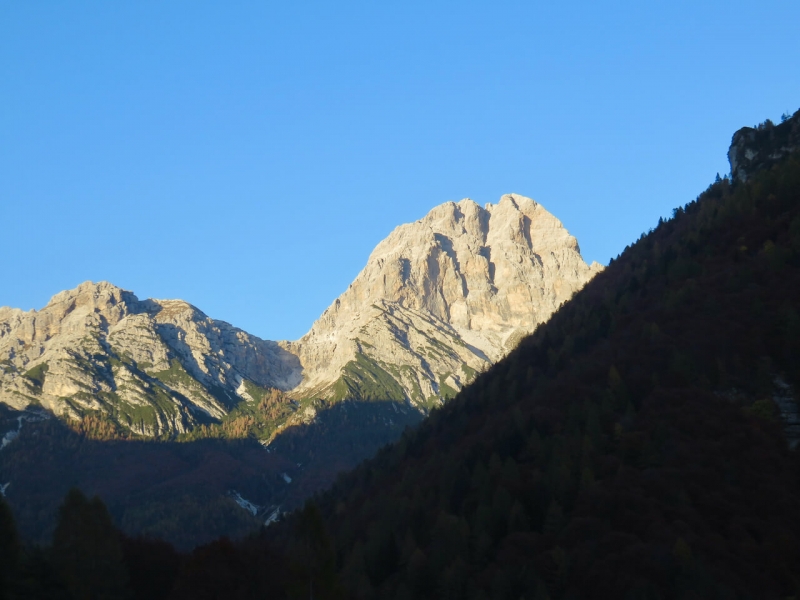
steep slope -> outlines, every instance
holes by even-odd
[[[800,595],[800,458],[795,447],[800,379],[800,154],[796,152],[738,182],[720,181],[635,243],[531,336],[419,427],[344,478],[316,500],[337,555],[331,560],[313,506],[295,516],[277,533],[289,555],[300,560],[300,549],[316,542],[316,560],[329,570],[307,568],[302,576],[314,582],[315,597],[400,598],[786,598]],[[337,572],[349,594],[338,593],[333,571]],[[800,111],[785,127],[800,122]]]
[[[175,300],[139,300],[132,294],[108,283],[84,283],[75,289],[56,294],[43,310],[26,312],[16,309],[0,308],[0,402],[18,409],[37,404],[61,417],[77,420],[92,412],[127,431],[146,436],[180,433],[224,416],[240,401],[253,399],[251,394],[264,394],[268,388],[288,389],[295,386],[300,378],[300,362],[273,342],[265,341],[207,316],[187,303]]]
[[[769,119],[755,128],[745,127],[739,130],[734,134],[728,154],[731,171],[731,176],[734,182],[745,182],[754,173],[768,168],[797,151],[800,146],[800,120],[792,118],[776,127]]]
[[[336,399],[368,396],[409,402],[424,410],[460,389],[478,373],[503,356],[602,268],[596,263],[589,268],[581,258],[577,242],[555,217],[531,199],[510,193],[484,209],[469,199],[441,204],[419,221],[400,226],[375,248],[362,272],[299,341],[286,347],[300,356],[304,369],[303,383],[291,393],[295,396],[321,396]]]
[[[12,506],[19,530],[28,542],[47,543],[52,535],[61,503],[70,489],[76,487],[90,496],[99,495],[108,508],[116,524],[129,534],[163,538],[181,549],[189,549],[219,536],[240,537],[258,528],[274,509],[273,501],[280,504],[289,488],[281,474],[294,475],[296,464],[274,453],[266,453],[262,446],[251,440],[206,439],[189,442],[141,439],[100,439],[86,434],[85,426],[76,432],[59,419],[46,416],[34,410],[16,414],[0,404],[0,428],[10,425],[14,428],[0,432],[15,438],[0,450],[0,492]],[[243,509],[242,497],[257,505],[256,514]]]

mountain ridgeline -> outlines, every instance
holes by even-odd
[[[88,283],[56,295],[40,312],[0,307],[0,401],[19,410],[35,404],[74,422],[88,415],[100,417],[121,433],[142,437],[170,437],[221,421],[243,402],[259,404],[277,391],[286,393],[305,420],[312,419],[321,401],[394,400],[423,414],[457,392],[468,381],[504,355],[601,269],[583,263],[576,241],[551,214],[529,198],[508,194],[496,205],[481,207],[470,200],[440,205],[419,221],[399,227],[371,254],[366,268],[298,342],[267,342],[213,318],[180,300],[144,300],[109,283]],[[282,425],[277,409],[272,421]]]
[[[369,397],[402,401],[425,412],[462,388],[465,383],[503,356],[601,269],[597,263],[587,267],[580,255],[577,241],[539,203],[512,193],[483,208],[467,199],[438,206],[421,220],[400,226],[375,248],[362,272],[342,295],[330,306],[302,339],[287,347],[298,354],[306,372],[302,383],[292,394],[334,398]]]
[[[210,317],[181,300],[143,300],[109,283],[88,283],[58,294],[40,311],[0,308],[0,402],[10,407],[0,433],[8,433],[0,459],[0,484],[21,516],[22,531],[36,539],[46,539],[54,524],[55,508],[70,484],[103,496],[114,517],[131,532],[151,532],[186,547],[220,534],[218,526],[189,533],[177,525],[204,505],[228,504],[231,516],[242,509],[232,500],[247,491],[241,516],[216,519],[231,522],[230,534],[240,531],[244,517],[253,517],[251,527],[303,501],[309,494],[330,484],[341,469],[351,468],[446,401],[507,352],[602,269],[599,265],[585,265],[574,237],[538,203],[513,193],[483,208],[470,200],[444,203],[417,222],[400,226],[375,248],[362,272],[298,342],[268,342]],[[142,476],[134,465],[139,457],[163,466]],[[23,465],[41,464],[34,474]],[[186,488],[186,471],[196,480]],[[200,460],[210,451],[216,460]],[[253,481],[253,469],[263,474]]]
[[[43,310],[26,312],[16,309],[0,308],[0,401],[20,411],[35,404],[67,420],[78,421],[87,416],[97,416],[115,430],[144,438],[183,433],[203,424],[218,421],[243,400],[262,399],[272,388],[285,389],[299,383],[300,362],[273,342],[266,342],[220,321],[213,320],[186,302],[170,300],[138,300],[135,295],[105,282],[97,284],[87,282],[75,289],[55,295]]]

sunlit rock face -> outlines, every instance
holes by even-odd
[[[602,268],[598,263],[587,265],[581,257],[577,242],[554,216],[530,198],[511,194],[483,207],[468,199],[439,205],[418,221],[398,227],[374,249],[363,271],[299,341],[284,346],[301,358],[305,378],[294,394],[340,396],[359,386],[359,376],[369,384],[360,386],[376,393],[382,387],[397,400],[403,398],[420,407],[430,405],[463,386],[477,373],[509,352],[523,336],[543,322]]]
[[[135,295],[111,284],[87,282],[74,289],[56,294],[42,311],[25,311],[0,307],[0,401],[19,409],[36,403],[63,417],[76,419],[92,411],[111,418],[127,429],[145,436],[182,432],[205,420],[222,417],[246,390],[245,380],[262,387],[292,388],[300,379],[299,361],[272,342],[267,342],[220,321],[213,320],[188,303],[177,300],[138,300]]]
[[[276,387],[297,400],[297,417],[279,427],[314,418],[316,399],[395,400],[424,413],[453,394],[512,348],[601,269],[596,263],[588,267],[581,257],[577,243],[556,218],[531,199],[512,194],[482,208],[469,199],[439,205],[419,221],[400,226],[376,247],[359,276],[313,325],[309,333],[296,342],[268,342],[208,316],[182,300],[143,300],[109,283],[86,283],[58,294],[39,312],[0,307],[0,401],[20,410],[34,403],[70,420],[94,414],[108,418],[123,429],[144,436],[174,435],[223,418],[240,402],[251,402]]]

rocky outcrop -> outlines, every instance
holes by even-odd
[[[441,204],[419,221],[400,226],[375,248],[362,272],[298,342],[284,346],[300,357],[304,368],[304,381],[292,393],[297,396],[321,395],[337,399],[352,393],[407,400],[422,409],[457,391],[477,373],[509,352],[523,337],[544,321],[602,268],[596,263],[588,267],[581,257],[578,244],[558,220],[534,200],[511,193],[484,208],[469,199]]]
[[[794,115],[777,126],[769,120],[755,128],[745,127],[735,132],[728,153],[728,157],[731,169],[731,176],[734,182],[744,182],[757,171],[768,167],[800,149],[800,109]]]
[[[0,401],[19,409],[36,403],[58,415],[74,419],[93,411],[109,416],[122,427],[147,436],[184,431],[201,422],[224,415],[239,399],[247,397],[247,387],[290,389],[300,381],[300,362],[273,342],[265,341],[220,321],[212,320],[187,302],[171,300],[138,300],[135,295],[111,284],[86,282],[73,290],[58,293],[41,311],[24,311],[0,307]]]

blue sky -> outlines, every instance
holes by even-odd
[[[399,224],[415,220],[442,202],[469,197],[482,204],[514,191],[537,199],[578,238],[585,259],[605,263],[677,205],[693,200],[719,174],[728,172],[726,150],[735,129],[800,109],[799,5],[796,1],[544,2],[23,2],[0,0],[0,305],[40,309],[54,293],[88,280],[109,280],[144,297],[184,298],[208,313],[267,339],[297,339],[360,271],[373,247]]]

